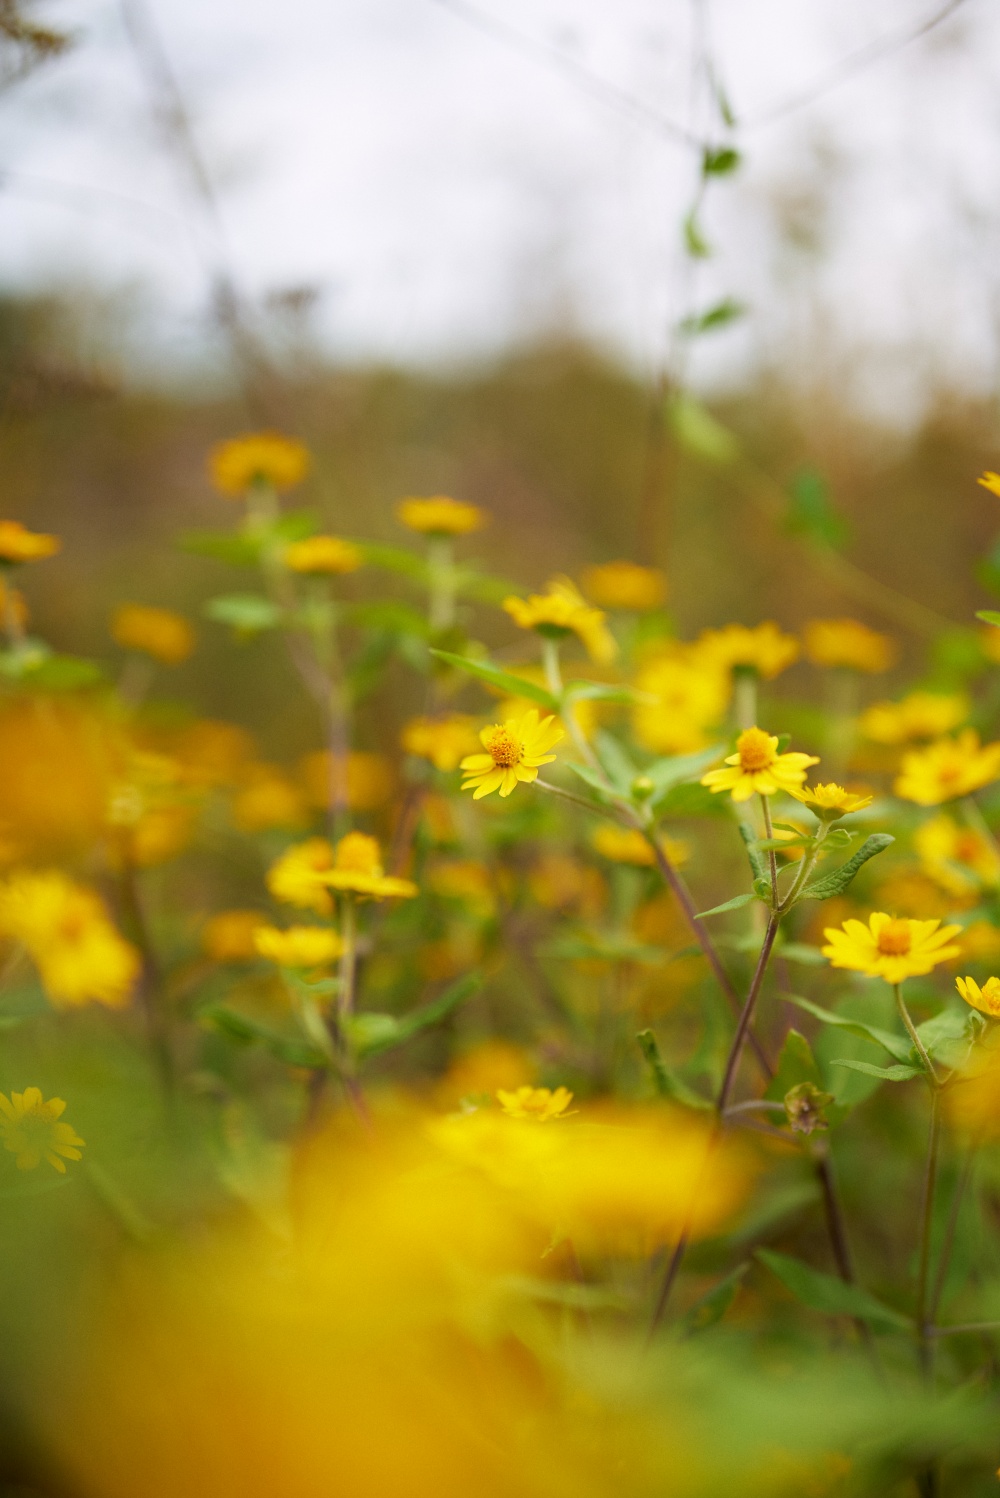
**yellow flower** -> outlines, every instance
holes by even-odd
[[[401,500],[396,509],[397,518],[406,527],[416,532],[432,536],[454,536],[468,534],[483,527],[488,521],[488,515],[476,506],[445,496],[433,496],[426,498],[411,497]]]
[[[873,795],[852,793],[834,782],[811,787],[791,788],[790,794],[807,807],[821,820],[835,820],[842,816],[864,809],[872,803]]]
[[[644,866],[654,866],[656,861],[655,854],[648,840],[637,828],[627,828],[606,822],[600,824],[593,833],[591,843],[595,850],[609,861]],[[686,862],[690,855],[690,846],[679,840],[661,837],[660,842],[671,861],[676,865]]]
[[[140,969],[139,954],[120,936],[98,894],[59,872],[17,873],[0,885],[0,931],[24,945],[37,967],[49,998],[57,1008],[80,1005],[93,1000],[115,1008],[126,1004]]]
[[[991,471],[986,471],[977,480],[978,483],[996,495],[1000,496],[1000,475]]]
[[[334,852],[331,842],[321,837],[315,837],[289,847],[270,868],[266,877],[267,887],[275,899],[299,908],[312,910],[319,914],[329,914],[332,910],[332,902],[321,878],[333,868]]]
[[[67,1170],[63,1160],[80,1160],[85,1141],[79,1137],[70,1125],[60,1121],[66,1105],[63,1099],[55,1098],[45,1101],[39,1087],[28,1087],[21,1093],[13,1092],[10,1099],[0,1092],[0,1137],[6,1150],[16,1156],[16,1168],[23,1171],[37,1168],[43,1159],[62,1175]]]
[[[971,707],[968,698],[962,693],[947,694],[918,691],[910,694],[897,703],[886,701],[874,704],[862,714],[859,725],[862,735],[875,742],[892,745],[914,740],[937,738],[960,726],[968,716]]]
[[[805,627],[804,636],[805,653],[812,663],[821,667],[846,667],[869,673],[878,673],[889,669],[895,660],[896,652],[894,642],[887,636],[872,630],[858,621],[848,618],[810,621]]]
[[[764,679],[773,679],[794,662],[799,656],[799,643],[793,636],[783,634],[777,624],[768,620],[753,628],[733,623],[719,630],[704,631],[694,646],[695,655],[704,665],[729,670],[740,668],[752,668]]]
[[[276,828],[297,828],[307,820],[303,793],[276,765],[260,763],[246,766],[241,775],[245,783],[233,799],[232,814],[234,822],[240,830],[251,833]]]
[[[320,876],[322,883],[340,892],[377,899],[390,898],[414,898],[418,893],[418,888],[412,881],[384,874],[378,840],[362,832],[351,832],[340,840],[335,848],[332,868]]]
[[[653,697],[656,701],[638,700],[632,711],[632,729],[639,743],[653,752],[661,754],[684,753],[705,747],[708,742],[707,728],[720,722],[724,716],[730,688],[727,674],[712,663],[704,663],[689,652],[673,652],[669,655],[651,660],[642,666],[635,679],[636,690],[646,698]]]
[[[285,929],[263,924],[254,929],[253,942],[257,953],[282,967],[312,969],[327,966],[338,958],[343,951],[343,943],[336,932],[326,927],[298,925]]]
[[[235,909],[220,912],[210,918],[203,929],[201,939],[202,948],[210,959],[225,963],[246,961],[256,956],[255,932],[268,924],[267,919],[261,912],[245,909]]]
[[[56,553],[61,547],[61,540],[54,535],[29,531],[20,521],[0,520],[0,563],[15,564],[44,559]]]
[[[496,1095],[506,1115],[516,1119],[543,1122],[565,1115],[574,1094],[562,1085],[554,1091],[547,1088],[534,1088],[524,1084],[513,1091],[498,1089]]]
[[[309,471],[310,461],[308,450],[301,442],[274,431],[263,431],[234,438],[216,445],[210,455],[209,464],[212,480],[222,493],[240,498],[256,485],[266,485],[280,492],[290,489],[300,483]]]
[[[345,761],[337,759],[336,773],[345,790],[348,808],[355,811],[372,811],[389,800],[394,790],[395,776],[391,761],[385,756],[365,751],[351,750]],[[300,763],[300,771],[309,805],[320,810],[328,810],[332,804],[334,784],[334,765],[330,751],[320,750],[304,756]]]
[[[501,797],[509,796],[518,782],[530,783],[536,779],[539,767],[553,761],[557,757],[547,752],[564,737],[564,730],[557,726],[553,715],[539,721],[538,711],[532,708],[519,720],[515,719],[483,729],[480,738],[486,752],[468,756],[461,761],[461,768],[465,777],[461,789],[474,789],[474,800],[499,790]]]
[[[504,600],[502,606],[520,628],[531,629],[548,638],[561,639],[575,632],[594,661],[605,663],[614,658],[618,647],[605,622],[606,616],[601,610],[589,606],[570,579],[556,576],[549,581],[547,594],[530,595],[526,600],[512,595]]]
[[[739,737],[735,753],[726,758],[725,765],[730,767],[709,771],[700,782],[715,794],[729,789],[735,802],[745,801],[754,794],[771,795],[778,791],[791,792],[805,781],[807,766],[820,762],[817,757],[798,752],[778,754],[778,736],[772,736],[757,727],[746,729]]]
[[[448,772],[455,770],[464,756],[475,751],[478,741],[472,719],[462,715],[451,715],[440,719],[421,717],[412,720],[403,727],[401,742],[406,753],[429,760],[439,771]]]
[[[942,926],[940,920],[896,919],[883,912],[874,912],[866,925],[856,918],[845,921],[842,929],[828,928],[823,931],[829,944],[821,949],[834,967],[854,970],[882,978],[894,986],[908,977],[926,975],[938,964],[960,956],[962,948],[951,941],[962,929],[956,924]]]
[[[1000,777],[1000,742],[980,746],[978,734],[973,729],[966,729],[955,738],[943,738],[922,749],[911,750],[903,756],[900,774],[893,786],[896,795],[924,806],[932,806],[971,793]]]
[[[981,987],[970,977],[956,977],[956,987],[961,997],[972,1007],[994,1018],[1000,1018],[1000,979],[991,975]]]
[[[594,603],[606,609],[637,612],[644,612],[659,609],[665,600],[667,588],[665,575],[660,569],[639,565],[626,560],[619,560],[588,568],[582,576],[583,589]]]
[[[482,920],[489,920],[496,912],[496,896],[492,875],[486,864],[474,859],[454,859],[434,864],[428,869],[428,883],[433,892],[445,899],[459,901],[466,906],[471,914]]]
[[[122,648],[146,654],[166,665],[178,665],[188,658],[195,648],[196,636],[191,624],[182,616],[170,610],[135,604],[124,604],[117,609],[112,619],[111,632],[113,638]]]
[[[943,811],[923,824],[914,835],[914,845],[925,871],[946,889],[958,896],[967,895],[981,885],[995,888],[1000,883],[1000,855],[994,842],[977,829],[962,826]]]
[[[294,571],[306,574],[346,574],[356,571],[365,564],[360,549],[352,543],[337,537],[325,535],[316,535],[289,545],[283,555],[284,565]]]

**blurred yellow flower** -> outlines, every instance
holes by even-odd
[[[240,830],[251,833],[276,828],[298,828],[307,820],[303,792],[275,765],[264,763],[246,765],[241,772],[242,785],[232,801],[232,814],[234,822]]]
[[[1000,475],[991,471],[985,471],[977,480],[978,483],[996,495],[1000,496]]]
[[[972,1007],[994,1018],[1000,1018],[1000,978],[991,975],[981,987],[972,977],[956,978],[956,987],[961,997]]]
[[[432,536],[454,536],[467,534],[482,528],[489,520],[487,513],[475,506],[446,496],[433,496],[428,498],[409,497],[400,501],[396,508],[396,515],[401,524],[416,532]]]
[[[963,955],[971,962],[979,961],[992,963],[1000,957],[1000,930],[987,920],[977,920],[965,927],[962,934],[962,945]]]
[[[883,912],[874,912],[866,925],[858,919],[847,919],[841,929],[827,928],[823,931],[828,943],[821,950],[834,967],[854,970],[883,978],[888,984],[897,985],[907,978],[928,974],[936,965],[962,955],[962,948],[951,940],[962,931],[960,926],[954,924],[942,926],[940,920],[897,919]]]
[[[863,736],[874,742],[893,745],[915,740],[937,738],[960,726],[968,717],[970,710],[969,698],[963,693],[936,693],[919,691],[907,695],[898,702],[885,701],[874,704],[863,713],[858,725]]]
[[[821,820],[830,821],[868,807],[873,801],[873,794],[853,793],[835,783],[790,788],[789,793],[803,804]]]
[[[814,665],[830,668],[849,668],[868,673],[879,673],[888,670],[896,658],[896,645],[890,637],[875,631],[858,621],[850,618],[811,620],[804,627],[804,644],[806,656]]]
[[[914,835],[914,844],[924,870],[945,888],[960,896],[966,894],[980,886],[995,888],[1000,882],[1000,854],[994,841],[986,836],[977,828],[963,826],[947,813],[942,811],[918,828]]]
[[[463,757],[476,751],[479,740],[471,718],[463,715],[453,714],[442,718],[421,717],[410,720],[403,728],[401,742],[405,752],[430,761],[441,772],[450,772],[457,768]]]
[[[283,560],[286,567],[301,574],[348,574],[361,568],[365,564],[361,550],[351,542],[331,535],[321,534],[291,544],[285,549]]]
[[[596,852],[610,861],[645,866],[654,866],[656,862],[655,854],[647,838],[636,828],[627,828],[608,822],[602,822],[595,829],[591,837],[591,843]]]
[[[582,575],[583,590],[595,604],[602,608],[621,611],[644,612],[659,609],[666,598],[667,587],[665,574],[659,569],[640,565],[624,559],[589,567]]]
[[[721,722],[725,714],[730,688],[727,673],[711,662],[706,663],[687,653],[674,653],[647,661],[639,670],[635,679],[635,687],[644,698],[653,697],[656,701],[638,700],[632,711],[632,727],[637,740],[644,747],[657,754],[683,753],[706,747],[709,741],[707,730]]]
[[[283,929],[262,923],[253,931],[253,941],[257,953],[280,966],[290,968],[314,969],[327,966],[339,958],[343,951],[343,942],[335,931],[327,927],[298,925]]]
[[[385,875],[378,842],[374,837],[355,831],[345,835],[336,845],[332,867],[320,875],[321,883],[337,891],[375,899],[394,898],[414,898],[419,892],[417,886],[410,880]]]
[[[767,796],[780,791],[791,792],[805,781],[807,767],[819,762],[818,757],[798,752],[778,754],[779,738],[753,726],[741,733],[737,741],[736,752],[725,760],[726,767],[708,772],[700,781],[715,794],[729,789],[735,802],[745,801],[756,793]]]
[[[547,752],[564,737],[564,730],[557,725],[552,715],[540,721],[538,711],[532,708],[521,720],[512,719],[501,725],[497,724],[482,730],[480,737],[486,753],[467,756],[461,762],[464,779],[461,790],[473,789],[476,800],[499,789],[501,797],[509,796],[519,782],[530,783],[537,778],[538,768],[553,761],[557,757]]]
[[[170,753],[180,766],[182,779],[185,783],[202,789],[235,784],[247,763],[253,759],[255,743],[247,730],[234,724],[208,719],[202,719],[188,725],[166,739]]]
[[[347,806],[354,811],[371,811],[383,806],[392,796],[395,786],[395,773],[392,763],[386,756],[368,751],[350,750],[345,760],[337,758],[336,773],[339,785],[346,794]],[[334,760],[329,750],[312,751],[301,759],[299,768],[308,804],[318,810],[329,810],[334,800]]]
[[[333,869],[334,851],[330,841],[321,837],[315,837],[289,847],[269,869],[266,878],[267,887],[276,900],[325,915],[332,912],[332,902],[322,877]]]
[[[255,934],[259,929],[268,925],[267,917],[261,912],[247,909],[233,909],[220,912],[209,918],[202,931],[201,944],[206,955],[212,960],[225,963],[246,961],[256,956]]]
[[[598,870],[566,854],[552,850],[541,854],[528,875],[528,888],[533,899],[545,909],[556,910],[574,906],[585,919],[594,918],[605,905],[607,897],[607,885]]]
[[[910,750],[903,756],[900,773],[893,786],[896,795],[924,806],[936,805],[966,795],[1000,778],[1000,742],[981,746],[978,734],[972,729],[965,729],[956,738],[943,738],[921,749]]]
[[[23,1171],[36,1169],[43,1159],[62,1175],[66,1172],[65,1160],[79,1161],[85,1144],[69,1124],[60,1121],[67,1104],[60,1098],[43,1099],[41,1089],[29,1086],[21,1093],[13,1092],[10,1098],[0,1092],[0,1136],[5,1150],[15,1155],[16,1168]]]
[[[506,1115],[514,1119],[544,1122],[564,1116],[573,1097],[573,1093],[562,1085],[553,1091],[547,1088],[534,1088],[529,1085],[523,1085],[513,1090],[498,1089],[496,1095]]]
[[[126,1005],[140,970],[139,953],[118,934],[99,895],[57,871],[15,873],[0,884],[0,932],[23,944],[35,963],[47,993],[55,1008],[63,1008],[96,1001],[113,1008]]]
[[[490,870],[483,862],[473,859],[452,859],[432,864],[428,870],[427,883],[434,893],[444,898],[462,902],[475,917],[484,920],[490,919],[496,912],[496,892]]]
[[[0,520],[0,564],[16,564],[45,559],[61,549],[61,540],[54,535],[29,531],[21,522],[10,520]]]
[[[763,679],[772,679],[782,672],[798,658],[800,651],[799,642],[792,636],[784,634],[774,621],[766,621],[753,628],[734,623],[717,630],[705,630],[693,647],[693,657],[706,667],[732,671],[737,668],[754,669]]]
[[[301,442],[274,431],[263,431],[243,435],[217,444],[210,453],[209,468],[214,485],[223,493],[237,498],[245,496],[254,485],[265,485],[282,492],[298,485],[309,471],[310,461],[308,450]]]
[[[137,604],[123,604],[116,610],[111,623],[111,634],[116,643],[126,649],[145,654],[166,665],[179,665],[194,652],[196,641],[195,632],[189,621],[171,610]]]
[[[563,639],[573,633],[577,635],[594,661],[604,663],[613,659],[617,653],[617,643],[607,627],[605,614],[601,610],[588,605],[570,578],[558,576],[549,580],[546,594],[529,595],[526,600],[513,595],[504,600],[502,606],[519,628],[533,630],[549,639]]]
[[[0,620],[13,619],[14,623],[18,628],[23,629],[27,624],[29,615],[26,599],[20,590],[12,586],[6,577],[0,575]]]

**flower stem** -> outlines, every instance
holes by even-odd
[[[947,1222],[936,1275],[929,1303],[928,1318],[932,1324],[935,1320],[945,1284],[963,1200],[970,1183],[977,1157],[980,1140],[978,1135],[969,1146],[954,1192]]]
[[[439,633],[450,628],[455,621],[456,581],[453,541],[447,536],[435,536],[428,542],[428,621],[432,633]]]
[[[898,1012],[916,1050],[930,1082],[935,1089],[940,1086],[940,1080],[929,1056],[917,1032],[902,995],[901,985],[897,984],[893,988]]]
[[[933,1319],[930,1307],[930,1263],[934,1200],[937,1172],[940,1134],[939,1121],[939,1088],[935,1085],[931,1094],[930,1126],[921,1207],[917,1301],[917,1320],[918,1352],[921,1371],[926,1384],[930,1387],[933,1379]],[[918,1476],[917,1481],[922,1498],[935,1498],[939,1491],[938,1474],[935,1463],[930,1462]]]
[[[344,1020],[352,1015],[354,1007],[356,972],[357,931],[355,902],[349,894],[343,901],[341,928],[341,936],[343,947],[339,965],[340,986],[337,998],[337,1012],[339,1020]]]
[[[772,846],[767,849],[768,855],[768,862],[773,908],[778,909],[778,887],[776,853]],[[773,826],[767,795],[761,794],[760,798],[762,806],[766,840],[773,841]]]

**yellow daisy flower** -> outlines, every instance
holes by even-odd
[[[818,757],[796,752],[778,754],[778,739],[755,726],[742,732],[737,741],[736,752],[724,761],[727,767],[709,771],[700,782],[715,794],[729,789],[735,802],[745,801],[756,793],[767,796],[779,791],[791,792],[805,780],[807,766],[819,763]]]
[[[61,540],[54,535],[29,531],[21,522],[9,520],[0,520],[0,564],[14,564],[45,559],[61,549]]]
[[[977,480],[978,483],[996,495],[1000,496],[1000,474],[990,471],[985,471]]]
[[[821,820],[835,820],[842,816],[864,809],[872,803],[874,797],[870,794],[852,793],[836,783],[828,783],[790,789],[790,794],[803,804]]]
[[[454,536],[467,534],[482,528],[488,522],[489,516],[478,507],[446,496],[433,496],[427,498],[409,497],[404,499],[397,505],[396,514],[401,524],[416,532],[431,536]]]
[[[0,1092],[0,1137],[6,1150],[16,1156],[15,1165],[20,1170],[35,1169],[43,1159],[62,1175],[67,1170],[63,1160],[80,1160],[85,1141],[67,1124],[59,1121],[66,1105],[63,1099],[55,1098],[45,1101],[39,1087],[28,1087],[21,1093],[13,1092],[10,1099]]]
[[[511,1091],[498,1089],[496,1095],[506,1115],[515,1119],[543,1122],[564,1116],[574,1094],[562,1085],[553,1091],[547,1088],[535,1088],[525,1085]]]
[[[665,599],[667,590],[666,577],[660,569],[644,566],[625,560],[618,560],[588,568],[583,574],[582,581],[584,590],[594,604],[606,609],[636,612],[645,612],[660,609]]]
[[[867,925],[858,919],[847,919],[841,929],[829,928],[823,932],[829,944],[820,949],[834,967],[854,970],[883,978],[888,984],[897,985],[907,978],[927,974],[938,964],[961,955],[962,948],[951,940],[962,930],[955,924],[942,926],[939,919],[923,920],[893,917],[883,912],[874,912]]]
[[[708,746],[708,727],[720,723],[724,717],[730,689],[728,677],[722,670],[694,659],[689,651],[673,651],[646,661],[637,673],[634,686],[641,695],[632,711],[632,729],[639,743],[654,753],[663,754],[685,753]]]
[[[350,832],[339,841],[335,848],[332,868],[320,875],[321,883],[341,893],[353,894],[375,899],[394,898],[413,898],[419,893],[418,888],[412,881],[384,874],[378,840],[362,832]]]
[[[648,840],[638,829],[619,826],[606,822],[600,824],[593,833],[591,843],[596,852],[610,861],[641,866],[653,866],[656,862],[655,854]],[[661,837],[660,842],[671,862],[677,865],[684,863],[690,856],[690,847],[684,841]]]
[[[256,953],[283,967],[309,969],[326,966],[339,958],[343,951],[343,942],[336,932],[326,927],[298,925],[283,929],[268,925],[260,925],[253,931],[253,940]]]
[[[0,932],[23,945],[36,965],[47,994],[54,1007],[61,1009],[95,1001],[114,1008],[127,1005],[141,966],[138,951],[118,933],[99,894],[58,871],[24,872],[12,874],[0,887]]]
[[[901,744],[912,740],[935,739],[960,726],[969,717],[970,701],[964,693],[949,694],[919,691],[909,694],[898,702],[886,701],[875,703],[862,714],[859,725],[862,736],[874,742],[890,745]]]
[[[217,444],[210,453],[209,468],[213,483],[222,493],[237,498],[243,497],[254,485],[264,484],[280,492],[293,488],[303,480],[310,468],[310,457],[307,449],[301,442],[274,431],[265,431],[243,435]]]
[[[956,977],[956,987],[961,997],[972,1007],[983,1013],[995,1018],[1000,1018],[1000,978],[991,975],[981,987],[970,977]]]
[[[828,668],[845,667],[869,673],[878,673],[888,670],[895,660],[896,652],[895,645],[891,638],[875,631],[853,618],[812,620],[806,624],[804,632],[804,646],[807,657],[815,665]]]
[[[334,861],[334,848],[326,838],[314,837],[289,847],[270,868],[266,877],[267,887],[275,899],[302,909],[308,909],[322,915],[331,913],[333,908],[331,899],[322,877],[332,869]]]
[[[557,757],[547,752],[564,737],[564,731],[551,715],[540,721],[537,709],[530,709],[523,717],[482,729],[480,738],[486,752],[467,756],[460,763],[465,777],[461,789],[472,789],[477,800],[499,789],[501,797],[509,797],[518,782],[530,783],[536,779],[539,767],[553,761]]]
[[[737,624],[731,624],[721,629],[705,631],[693,647],[696,655],[705,665],[728,670],[739,668],[754,669],[763,679],[773,679],[797,659],[800,651],[799,642],[792,636],[783,634],[778,625],[770,620],[752,628]]]
[[[126,649],[145,654],[165,665],[179,665],[194,652],[196,641],[194,629],[187,619],[171,610],[136,604],[123,604],[116,610],[111,622],[111,634],[116,643]]]
[[[892,787],[897,796],[924,806],[932,806],[966,795],[1000,778],[1000,742],[981,746],[978,734],[972,729],[967,729],[954,738],[943,738],[922,749],[911,750],[903,756],[900,774]]]
[[[981,885],[995,888],[1000,882],[1000,854],[994,841],[983,834],[979,829],[963,826],[946,812],[941,812],[922,825],[914,834],[914,845],[924,871],[951,893],[959,897],[971,894]]]
[[[411,720],[403,728],[401,742],[405,753],[429,760],[438,770],[445,772],[454,771],[465,756],[475,751],[479,741],[472,719],[463,715],[455,714],[438,719],[422,717]]]
[[[356,571],[365,564],[360,549],[352,543],[332,535],[319,534],[291,544],[284,550],[283,559],[286,568],[304,574],[346,574]]]
[[[526,600],[512,595],[504,600],[502,606],[520,628],[531,629],[548,638],[561,639],[575,632],[594,661],[605,663],[613,659],[617,652],[617,643],[606,626],[604,612],[588,605],[571,580],[565,577],[555,577],[549,581],[547,594],[530,595]]]
[[[256,956],[255,932],[268,924],[267,919],[261,912],[249,909],[232,909],[219,912],[208,919],[201,935],[201,946],[206,955],[213,961],[224,963],[244,962]]]

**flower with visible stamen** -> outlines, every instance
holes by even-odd
[[[883,978],[888,984],[897,985],[909,977],[926,975],[937,965],[961,955],[962,948],[952,940],[962,929],[956,924],[942,926],[939,919],[923,920],[895,918],[884,912],[875,912],[870,916],[868,924],[856,919],[846,920],[842,928],[828,928],[823,932],[829,944],[820,949],[834,967],[853,970]]]
[[[479,799],[498,789],[503,798],[510,795],[519,782],[530,783],[537,778],[538,768],[553,761],[557,757],[548,751],[564,737],[564,730],[557,725],[555,717],[551,715],[540,721],[538,711],[532,708],[519,719],[515,719],[483,729],[480,738],[486,752],[468,756],[460,762],[464,778],[462,790],[473,789],[473,799]]]
[[[807,766],[819,763],[818,757],[798,752],[778,753],[779,738],[753,726],[740,734],[734,754],[726,758],[725,767],[710,771],[700,781],[715,794],[729,789],[735,802],[745,801],[755,794],[768,796],[780,791],[792,792],[805,781]]]
[[[973,1008],[993,1018],[1000,1018],[1000,978],[991,975],[981,987],[970,977],[956,977],[956,987],[961,997]]]

